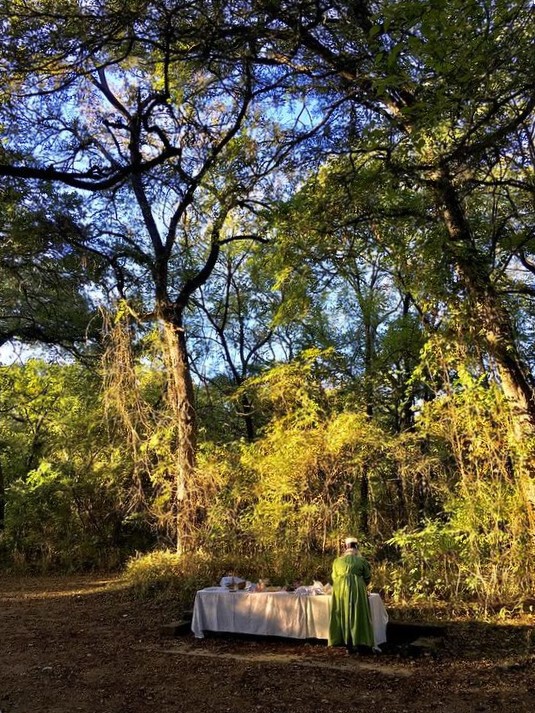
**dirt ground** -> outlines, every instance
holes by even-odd
[[[345,713],[351,711],[417,713],[432,711],[459,713],[498,712],[532,713],[535,709],[535,619],[501,626],[459,623],[449,623],[443,645],[432,655],[413,656],[397,648],[377,656],[349,656],[344,650],[328,648],[321,643],[218,637],[196,640],[189,632],[174,637],[162,636],[161,627],[180,617],[171,604],[137,601],[113,578],[84,577],[56,578],[8,578],[0,576],[0,713],[151,713],[186,712],[245,713],[309,711],[329,713]]]

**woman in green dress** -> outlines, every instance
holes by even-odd
[[[332,603],[329,632],[329,646],[346,646],[350,652],[361,646],[374,647],[374,639],[371,615],[367,592],[367,587],[371,578],[371,569],[369,563],[359,554],[357,539],[349,536],[345,541],[345,552],[333,562],[332,572],[333,584]]]

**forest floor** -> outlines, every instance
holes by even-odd
[[[422,713],[430,711],[459,713],[494,712],[532,713],[535,708],[535,618],[527,618],[498,625],[474,622],[449,622],[441,646],[431,655],[413,657],[400,649],[374,656],[350,656],[342,649],[330,648],[321,643],[217,637],[196,640],[190,632],[173,637],[163,636],[160,629],[180,616],[170,603],[135,599],[118,579],[94,577],[28,578],[3,577],[0,573],[0,713],[145,713],[156,712],[243,713],[318,711],[329,713],[370,712]]]

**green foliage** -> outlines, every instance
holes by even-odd
[[[51,464],[43,461],[37,469],[29,473],[26,480],[15,481],[8,490],[8,505],[5,524],[5,542],[12,550],[14,566],[38,567],[43,570],[54,568],[65,570],[93,568],[107,569],[117,566],[120,561],[119,542],[113,542],[117,525],[117,498],[98,472],[92,480],[86,476],[83,480],[54,469]]]
[[[415,520],[416,516],[410,504],[411,486],[417,479],[426,477],[433,459],[419,450],[417,438],[406,436],[399,442],[375,421],[364,414],[333,409],[337,401],[319,385],[323,372],[317,361],[325,355],[311,351],[292,364],[277,366],[270,372],[249,381],[245,387],[254,390],[257,400],[273,415],[269,424],[255,443],[202,449],[199,464],[200,478],[211,488],[204,499],[206,509],[205,536],[226,551],[273,553],[276,558],[284,558],[289,549],[299,557],[335,551],[343,532],[360,530],[365,522],[370,532],[362,533],[378,539],[383,531],[399,525],[399,516]],[[406,488],[406,501],[395,505],[402,488]],[[361,493],[365,482],[368,494]]]
[[[256,443],[206,451],[203,466],[213,487],[207,518],[208,539],[223,551],[254,555],[276,572],[295,572],[307,557],[332,555],[343,532],[362,530],[364,505],[367,510],[367,531],[361,533],[369,556],[376,566],[375,584],[396,601],[425,599],[476,600],[489,604],[500,600],[515,601],[532,586],[533,484],[528,472],[530,443],[517,440],[513,419],[499,388],[481,375],[467,357],[460,362],[458,348],[437,351],[437,345],[425,351],[426,367],[417,378],[440,373],[441,394],[420,404],[413,433],[392,434],[364,414],[333,409],[338,401],[318,384],[319,373],[311,367],[320,354],[280,367],[248,384],[261,400],[269,402],[273,417]],[[363,502],[363,478],[368,486],[367,502]]]
[[[53,14],[5,6],[3,66],[9,75],[0,99],[1,157],[0,266],[4,312],[0,320],[0,340],[17,336],[78,347],[92,310],[89,289],[109,266],[111,291],[121,297],[115,363],[104,363],[105,404],[100,400],[101,380],[75,365],[56,367],[35,362],[0,372],[0,502],[5,504],[1,545],[19,562],[70,567],[101,565],[145,545],[149,525],[161,544],[172,540],[181,518],[195,547],[205,554],[187,561],[162,553],[132,566],[133,577],[165,590],[176,575],[186,593],[216,578],[217,566],[284,579],[321,569],[345,531],[358,531],[391,597],[514,598],[533,586],[535,502],[533,476],[533,379],[524,361],[533,363],[533,48],[530,7],[524,2],[398,2],[392,3],[337,3],[336,18],[322,18],[316,3],[270,3],[266,6],[198,2],[178,10],[170,4],[85,3],[82,14],[68,3],[55,3]],[[166,364],[144,349],[137,315],[166,323]],[[203,440],[197,453],[189,365],[212,381],[199,401]],[[82,199],[49,188],[51,178],[88,191]],[[248,444],[240,440],[234,413],[248,417]],[[266,248],[245,254],[243,240]],[[176,337],[187,333],[192,353]],[[210,346],[215,335],[223,361]]]
[[[257,377],[250,378],[244,387],[245,391],[253,390],[260,402],[265,404],[273,415],[277,416],[283,421],[299,422],[304,428],[308,422],[311,426],[320,416],[322,408],[325,404],[325,398],[321,384],[322,360],[330,355],[330,350],[325,351],[316,348],[305,351],[292,362],[275,365]]]
[[[469,486],[460,484],[446,504],[446,511],[441,519],[427,521],[417,530],[406,528],[395,533],[388,543],[399,549],[400,563],[390,565],[388,576],[383,585],[386,591],[396,600],[403,601],[433,598],[452,602],[465,601],[478,601],[484,608],[521,600],[534,586],[532,566],[533,546],[529,516],[523,494],[513,483],[479,480],[474,480]]]
[[[322,385],[324,354],[315,352],[255,379],[248,386],[271,419],[256,442],[205,443],[200,447],[195,488],[200,523],[197,554],[181,557],[160,551],[131,561],[126,577],[142,595],[170,596],[173,591],[188,608],[197,588],[215,583],[228,571],[252,580],[268,577],[281,586],[297,579],[327,581],[341,535],[356,531],[374,568],[374,587],[382,589],[393,602],[449,599],[482,601],[482,606],[516,601],[532,586],[532,520],[535,487],[525,464],[530,464],[530,442],[517,440],[507,406],[498,390],[472,370],[453,368],[459,354],[444,363],[435,358],[443,351],[427,352],[428,371],[431,374],[431,352],[437,364],[448,365],[439,397],[421,404],[414,433],[395,434],[362,412],[339,410],[335,391]],[[164,421],[155,420],[138,445],[141,458],[150,458],[152,487],[145,490],[146,510],[133,508],[132,486],[137,487],[135,463],[123,448],[121,429],[116,443],[112,431],[102,428],[102,406],[97,398],[99,379],[77,366],[46,366],[42,361],[3,370],[1,461],[6,501],[2,548],[12,566],[67,569],[117,566],[129,551],[148,548],[148,520],[161,510],[161,518],[168,512],[172,490],[166,491],[169,451]],[[145,397],[158,398],[149,374],[138,373]]]
[[[32,360],[21,366],[1,367],[0,376],[3,386],[0,396],[2,406],[0,460],[5,492],[5,516],[2,537],[4,549],[8,551],[13,565],[20,567],[75,569],[117,566],[128,551],[145,541],[149,541],[147,528],[132,510],[130,471],[131,465],[120,442],[114,442],[104,425],[102,405],[98,397],[100,382],[96,376],[79,365],[60,366]]]
[[[218,584],[221,577],[233,574],[254,582],[262,578],[269,578],[272,583],[279,586],[287,585],[299,580],[305,583],[311,583],[315,580],[327,582],[330,575],[331,558],[318,556],[305,558],[289,555],[279,559],[269,556],[248,556],[241,554],[228,555],[216,553],[208,554],[200,552],[195,554],[179,555],[168,550],[157,550],[145,555],[136,555],[127,562],[123,574],[124,582],[141,598],[171,598],[176,605],[184,610],[192,608],[196,591],[204,587]]]
[[[399,531],[389,540],[389,544],[394,545],[399,549],[401,561],[397,567],[391,567],[389,574],[390,579],[384,586],[389,594],[396,601],[426,599],[430,597],[455,600],[469,591],[462,573],[461,562],[463,552],[464,536],[446,521],[428,521],[418,530],[410,531],[406,528]]]
[[[532,512],[533,503],[528,501],[520,481],[490,479],[478,479],[461,483],[455,496],[450,503],[451,517],[451,527],[459,533],[464,543],[462,576],[465,580],[467,590],[481,601],[489,603],[518,601],[527,592],[533,589],[534,581],[532,562],[534,552]]]
[[[439,446],[444,463],[453,461],[443,472],[440,517],[428,519],[418,527],[407,527],[395,533],[389,542],[398,548],[401,560],[391,573],[390,583],[385,585],[395,597],[407,599],[412,596],[433,597],[452,600],[475,599],[485,607],[499,603],[519,601],[534,585],[531,562],[535,553],[533,535],[535,528],[532,470],[533,441],[520,437],[507,403],[496,383],[488,383],[488,374],[481,373],[479,364],[457,345],[439,340],[428,344],[424,362],[430,374],[440,375],[441,390],[437,397],[422,405],[417,424],[420,432]]]
[[[88,346],[98,338],[101,322],[92,298],[102,278],[106,263],[103,257],[94,250],[90,255],[83,251],[90,234],[83,224],[83,211],[79,197],[55,192],[49,187],[37,191],[29,186],[14,188],[0,186],[0,297],[4,308],[0,319],[0,343],[16,339],[25,343],[59,346],[71,351],[88,352]]]
[[[208,559],[201,556],[194,558],[176,554],[167,550],[157,550],[145,555],[136,555],[127,562],[124,572],[124,580],[140,598],[153,597],[167,598],[171,596],[178,606],[184,608],[191,608],[196,590],[205,587],[210,581],[210,569]]]

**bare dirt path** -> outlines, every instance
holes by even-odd
[[[397,653],[374,657],[348,657],[344,651],[317,644],[218,637],[195,640],[190,633],[174,638],[161,637],[159,628],[180,616],[171,603],[142,602],[135,599],[113,578],[85,577],[40,578],[4,578],[0,578],[0,713],[151,713],[189,712],[240,713],[319,711],[338,713],[360,711],[412,713],[434,711],[458,713],[493,712],[532,713],[535,709],[535,667],[533,621],[525,621],[522,626],[450,625],[445,645],[436,657],[405,658]]]

